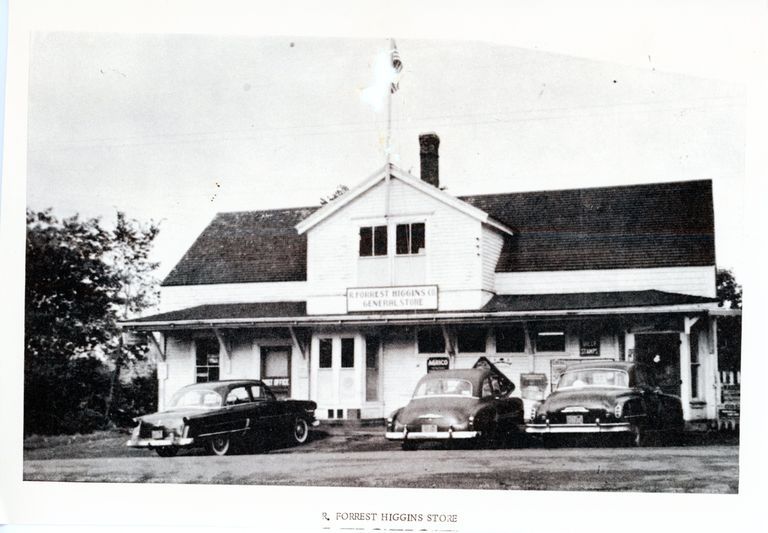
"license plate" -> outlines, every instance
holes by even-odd
[[[432,433],[437,432],[437,425],[432,424],[428,424],[426,425],[422,425],[421,427],[421,431],[425,433]]]
[[[163,434],[163,430],[161,429],[159,430],[153,430],[152,433],[152,439],[162,439],[164,435]]]
[[[566,415],[566,423],[569,424],[583,424],[583,415]]]

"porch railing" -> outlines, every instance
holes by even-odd
[[[718,430],[737,430],[740,424],[740,371],[719,371],[717,377],[717,419],[716,421]]]

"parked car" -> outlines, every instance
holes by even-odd
[[[460,370],[442,370],[431,372],[421,378],[408,405],[397,410],[387,420],[386,438],[393,441],[401,441],[404,450],[414,449],[420,441],[444,441],[468,439],[491,440],[518,432],[522,426],[524,413],[522,399],[509,397],[515,385],[503,376],[483,368]]]
[[[554,434],[622,434],[633,444],[639,446],[645,444],[649,435],[661,432],[671,433],[681,431],[684,426],[681,401],[679,397],[663,393],[656,383],[652,369],[637,363],[593,360],[570,363],[559,379],[556,390],[537,408],[526,428],[527,433],[546,436]]]
[[[315,418],[316,403],[311,401],[278,400],[267,385],[257,380],[232,380],[199,383],[183,387],[173,397],[168,408],[164,411],[139,417],[127,446],[153,449],[162,457],[172,457],[182,448],[205,446],[211,454],[224,455],[230,453],[235,445],[252,443],[259,439],[279,437],[288,439],[297,444],[303,444],[309,439],[310,427],[319,425]]]

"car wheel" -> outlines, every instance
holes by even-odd
[[[309,437],[309,426],[306,420],[300,417],[296,417],[292,425],[291,436],[292,441],[296,444],[302,444],[306,443]]]
[[[208,441],[207,447],[209,452],[214,455],[221,456],[227,455],[231,450],[231,441],[229,435],[220,435],[222,436],[217,436]]]
[[[174,457],[178,452],[178,448],[175,446],[167,446],[163,447],[159,447],[155,449],[156,453],[161,457],[165,458]]]
[[[401,446],[402,450],[407,451],[413,451],[417,449],[417,443],[413,441],[411,441],[405,440],[407,441],[403,441]]]

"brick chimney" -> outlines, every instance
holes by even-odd
[[[426,182],[434,186],[439,188],[439,150],[440,138],[434,133],[427,133],[419,135],[420,151],[421,173],[421,179]]]

